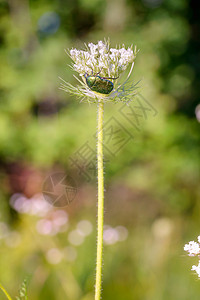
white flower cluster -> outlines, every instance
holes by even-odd
[[[200,279],[200,260],[197,266],[195,265],[193,265],[191,269],[192,271],[196,271],[197,274]]]
[[[189,242],[189,243],[184,246],[184,250],[187,251],[189,256],[195,256],[199,254],[200,254],[200,247],[199,243],[192,241]],[[200,236],[199,235],[198,240],[200,240]]]
[[[108,42],[99,41],[97,44],[89,43],[87,47],[87,51],[72,49],[70,51],[70,56],[74,62],[73,66],[74,70],[78,72],[82,77],[86,73],[90,75],[99,73],[103,77],[108,77],[115,78],[119,76],[123,71],[125,71],[129,64],[133,62],[135,58],[136,54],[136,48],[134,52],[133,52],[132,48],[125,49],[124,47],[119,49],[110,48]]]
[[[185,244],[184,249],[186,251],[187,251],[189,256],[198,256],[199,258],[199,262],[197,266],[195,265],[192,266],[191,270],[196,271],[197,274],[200,279],[200,236],[198,236],[198,242],[191,241],[187,244]]]

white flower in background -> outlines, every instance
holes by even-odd
[[[184,250],[189,253],[187,254],[190,256],[197,256],[199,258],[199,262],[197,266],[195,265],[193,265],[191,270],[196,271],[196,272],[198,275],[199,278],[200,276],[200,236],[198,236],[198,242],[192,241],[191,241],[187,244],[185,244],[184,249]]]
[[[61,89],[67,92],[75,95],[84,100],[91,102],[96,102],[103,97],[104,101],[112,101],[117,102],[122,101],[128,103],[135,94],[136,84],[128,82],[128,80],[132,72],[137,52],[135,47],[133,51],[133,46],[129,47],[126,49],[124,44],[122,48],[110,48],[109,40],[104,42],[100,41],[96,44],[90,43],[86,46],[86,50],[71,49],[68,54],[73,61],[72,67],[74,71],[78,72],[81,78],[81,80],[74,76],[78,80],[81,85],[75,87],[61,79],[63,83],[61,83]],[[101,85],[102,85],[108,81],[111,86],[111,91],[107,93],[91,90],[91,87],[86,80],[86,78],[91,76],[97,78]],[[128,67],[130,67],[126,80],[121,84],[118,82],[123,72],[127,70]]]
[[[200,254],[200,247],[199,243],[192,241],[189,242],[189,243],[184,246],[184,250],[187,251],[189,256],[195,256],[199,254]]]
[[[199,263],[197,266],[195,265],[192,266],[191,270],[196,271],[196,272],[199,278],[200,276],[200,260]]]

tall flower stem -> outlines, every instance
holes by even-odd
[[[104,104],[103,99],[98,102],[98,117],[97,138],[97,158],[98,180],[98,210],[97,231],[97,251],[96,270],[96,274],[95,295],[95,300],[100,300],[101,291],[102,271],[102,267],[103,245],[103,235],[104,213],[104,187],[103,154],[103,118]]]

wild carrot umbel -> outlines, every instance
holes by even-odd
[[[89,103],[97,103],[98,110],[97,143],[97,162],[98,184],[98,202],[97,237],[97,249],[96,272],[95,295],[95,300],[100,300],[101,296],[103,249],[103,237],[104,215],[104,174],[103,151],[103,120],[104,104],[107,102],[123,102],[127,104],[132,101],[136,93],[137,83],[130,82],[129,78],[132,72],[137,52],[135,46],[134,51],[132,46],[126,49],[124,44],[122,48],[115,49],[110,47],[109,41],[101,42],[100,40],[97,44],[90,43],[86,46],[86,50],[71,49],[68,53],[74,63],[72,65],[73,70],[79,73],[81,80],[74,75],[80,84],[77,86],[73,86],[69,83],[61,79],[62,81],[60,88],[61,89],[80,98],[81,102],[85,101]],[[129,72],[125,81],[120,84],[120,75],[130,66]]]

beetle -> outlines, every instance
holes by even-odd
[[[108,79],[113,79],[113,80],[118,78],[119,77],[115,78],[107,77],[102,77],[98,75],[100,72],[94,75],[90,75],[87,73],[84,74],[85,79],[88,86],[91,90],[102,94],[109,94],[113,90],[114,86],[113,82]]]

